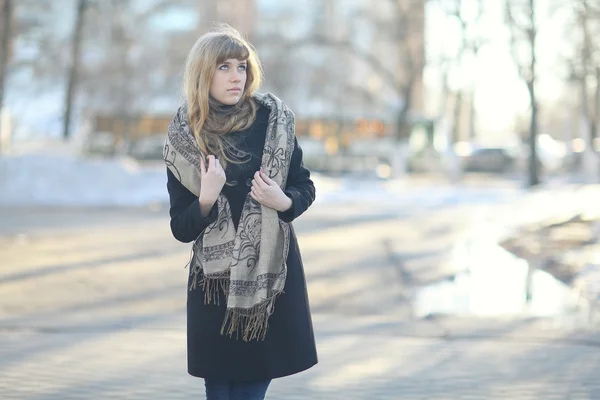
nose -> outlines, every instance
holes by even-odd
[[[232,83],[233,82],[239,82],[241,80],[241,76],[240,72],[236,71],[234,71],[231,75],[230,79]]]

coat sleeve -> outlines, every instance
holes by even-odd
[[[167,171],[167,186],[170,202],[170,225],[173,236],[181,242],[188,243],[196,240],[206,227],[217,219],[217,202],[212,208],[208,216],[203,217],[200,210],[199,198],[187,189],[175,176],[168,168]]]
[[[280,219],[286,222],[291,222],[305,212],[315,200],[315,187],[313,182],[310,178],[310,171],[303,165],[303,153],[301,148],[298,143],[295,137],[295,145],[291,160],[287,183],[284,192],[292,201],[292,206],[288,210],[278,213]]]

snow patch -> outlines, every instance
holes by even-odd
[[[116,159],[76,157],[71,150],[65,147],[60,150],[53,147],[44,154],[40,151],[26,151],[0,157],[0,206],[146,206],[158,203],[168,204],[169,200],[166,185],[166,167],[160,161],[151,165],[139,163],[133,159],[125,157]],[[334,179],[312,173],[311,177],[315,183],[318,195],[327,196],[328,193],[337,191],[339,186]]]
[[[158,202],[163,203],[168,202],[166,187],[166,174],[164,168],[141,168],[137,162],[128,158],[111,160],[99,159],[89,159],[59,155],[28,154],[0,157],[0,205],[15,206],[143,206]]]

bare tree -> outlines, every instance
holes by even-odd
[[[596,4],[595,8],[589,0],[578,0],[573,3],[577,24],[580,29],[579,68],[579,73],[574,72],[575,79],[579,81],[580,87],[580,103],[582,123],[582,137],[585,142],[585,147],[583,155],[582,172],[592,180],[597,181],[599,169],[598,156],[594,149],[594,139],[597,134],[596,130],[599,119],[598,111],[600,107],[600,75],[599,71],[598,46],[594,40],[592,31],[594,22],[598,23],[598,14],[600,10]],[[590,103],[589,94],[589,82],[591,78],[596,78],[596,87],[595,106],[593,111]]]
[[[266,50],[261,53],[261,60],[265,75],[265,84],[270,86],[270,89],[283,98],[289,98],[293,101],[292,96],[286,95],[291,88],[289,77],[294,75],[296,67],[302,60],[296,60],[293,54],[284,54],[279,50],[285,46],[285,39],[279,35],[273,38],[262,38],[260,37],[256,40],[257,48]]]
[[[440,83],[439,92],[439,100],[437,106],[437,111],[434,118],[438,119],[443,118],[446,113],[450,92],[449,76],[452,65],[452,59],[444,54],[436,58],[430,58],[427,63],[434,66],[438,69],[439,75],[438,79]]]
[[[12,0],[3,0],[0,4],[1,6],[0,13],[0,94],[0,113],[4,110],[4,97],[7,67],[10,56],[10,46],[12,39],[12,17],[13,11]],[[3,143],[8,137],[7,133],[1,131],[3,128],[2,114],[0,114],[0,152],[3,146]]]
[[[12,36],[25,51],[15,52],[10,59],[10,69],[18,78],[6,82],[6,91],[10,91],[11,106],[15,109],[24,108],[28,98],[44,94],[42,101],[50,97],[59,99],[43,111],[43,123],[41,117],[21,125],[25,128],[42,129],[44,133],[52,132],[65,138],[75,135],[77,124],[97,112],[135,111],[159,98],[161,104],[177,97],[182,66],[187,50],[197,35],[193,26],[193,18],[188,18],[186,27],[172,26],[169,19],[162,19],[161,12],[173,6],[176,13],[194,12],[196,6],[187,0],[150,0],[143,2],[124,0],[73,0],[71,13],[64,12],[62,3],[50,0],[0,0],[0,35],[5,28],[3,11],[7,4],[13,7]],[[18,126],[20,118],[16,115],[13,126]],[[63,25],[69,25],[69,32],[64,32]],[[2,52],[0,47],[0,69],[2,65]],[[119,41],[119,29],[124,40]],[[59,110],[52,110],[56,105]],[[117,10],[121,4],[126,5]]]
[[[449,15],[456,19],[460,26],[460,43],[457,52],[454,56],[454,63],[458,68],[462,67],[465,55],[465,54],[469,49],[469,40],[468,36],[471,23],[465,18],[463,11],[463,0],[455,0],[451,3],[444,3],[445,5],[449,5],[450,7],[447,11]],[[463,102],[463,88],[458,88],[455,93],[454,100],[454,107],[452,119],[451,136],[451,142],[456,143],[459,139]],[[444,85],[448,85],[448,83],[444,81]]]
[[[600,123],[600,66],[596,66],[594,69],[595,71],[595,75],[596,87],[594,101],[595,106],[594,109],[594,120],[591,129],[591,138],[592,142],[598,138],[598,131]]]
[[[4,96],[6,76],[6,72],[9,59],[11,39],[12,38],[11,31],[13,9],[12,0],[2,0],[1,5],[0,24],[0,100],[0,110],[2,110],[4,103]]]
[[[536,21],[536,4],[535,0],[528,0],[523,2],[517,3],[511,0],[507,0],[505,4],[506,19],[510,34],[510,41],[512,57],[517,67],[519,74],[526,84],[528,90],[530,103],[530,120],[528,144],[529,144],[529,153],[527,183],[530,188],[540,183],[537,152],[538,120],[538,105],[536,97],[536,69],[537,65],[536,50],[538,27]],[[525,49],[528,54],[526,57],[521,57],[520,49]]]
[[[13,3],[14,12],[13,31],[13,39],[19,39],[26,43],[29,51],[17,58],[17,53],[11,62],[14,69],[29,68],[32,72],[35,79],[41,84],[49,84],[56,85],[57,81],[56,77],[61,74],[68,65],[64,60],[68,58],[67,49],[71,48],[70,43],[71,37],[63,38],[56,28],[57,18],[56,19],[57,3],[50,0],[21,0]]]
[[[288,51],[298,50],[309,46],[317,46],[346,54],[368,65],[394,93],[401,99],[400,106],[396,118],[396,138],[406,138],[410,126],[409,114],[414,104],[416,90],[422,79],[424,64],[424,53],[423,42],[419,40],[423,34],[422,20],[418,14],[423,11],[424,0],[386,0],[393,13],[382,18],[382,13],[374,13],[371,8],[355,16],[369,24],[371,28],[382,36],[381,42],[391,44],[397,57],[398,62],[394,67],[385,62],[390,54],[382,55],[372,50],[361,48],[349,38],[337,38],[324,34],[322,30],[314,30],[312,34],[301,39],[285,44]],[[339,79],[345,79],[342,75]],[[354,91],[358,93],[363,91]]]
[[[476,136],[476,110],[475,106],[476,90],[477,86],[473,81],[470,95],[469,108],[469,139],[474,140]],[[477,59],[480,49],[488,43],[488,39],[479,35],[475,34],[468,40],[468,46],[474,58]],[[478,10],[474,21],[472,25],[476,27],[481,23],[481,19],[483,14],[483,0],[478,0]]]
[[[468,66],[469,55],[472,61],[476,60],[479,50],[485,43],[485,38],[481,36],[478,30],[483,12],[483,2],[479,0],[475,3],[471,1],[469,5],[477,4],[476,15],[468,15],[465,0],[438,0],[438,4],[448,17],[458,25],[459,39],[455,49],[450,52],[442,46],[441,60],[435,61],[429,60],[430,64],[440,69],[442,90],[442,96],[439,117],[441,121],[447,121],[447,134],[450,146],[446,155],[446,169],[453,182],[457,182],[462,176],[462,167],[461,162],[454,150],[454,144],[461,140],[461,133],[468,122],[468,136],[471,141],[475,136],[475,107],[474,103],[475,83],[474,76],[471,80],[463,79],[457,87],[452,87],[449,78],[453,70],[461,71]],[[450,112],[450,118],[447,118],[448,112],[447,107],[451,97],[454,109]],[[468,121],[465,120],[465,107],[468,107]]]
[[[14,41],[27,51],[14,52],[10,58],[11,73],[13,70],[16,76],[28,76],[28,79],[12,79],[6,83],[5,90],[11,90],[11,105],[14,110],[27,108],[28,98],[37,97],[41,92],[58,97],[65,93],[67,84],[56,77],[63,76],[67,78],[65,71],[69,68],[69,59],[71,35],[62,35],[56,24],[65,23],[64,13],[57,17],[56,13],[60,6],[50,0],[20,0],[12,1],[13,15],[11,34]],[[53,125],[62,131],[63,127],[62,121],[64,109],[46,121],[50,123],[43,126]],[[27,125],[31,127],[30,123],[25,124],[19,118],[17,110],[11,119],[11,126],[16,134],[19,130],[19,126]],[[64,105],[59,100],[55,105]]]
[[[138,7],[142,4],[131,0],[105,0],[90,5],[83,35],[86,39],[85,48],[88,62],[81,66],[81,79],[82,106],[88,118],[101,114],[113,116],[116,126],[106,128],[115,132],[114,152],[129,152],[133,139],[134,125],[139,116],[153,107],[153,99],[174,99],[180,91],[181,74],[187,52],[197,35],[193,24],[186,28],[156,32],[155,27],[150,25],[157,21],[153,18],[160,19],[161,13],[170,9],[180,7],[194,11],[194,5],[184,0],[157,0],[145,3],[143,8]]]
[[[72,38],[71,57],[70,62],[65,100],[63,122],[63,131],[62,135],[65,140],[69,138],[70,134],[71,120],[73,108],[73,104],[79,76],[80,75],[81,55],[81,48],[83,40],[83,34],[82,36],[85,13],[88,6],[87,0],[78,0],[74,28]]]

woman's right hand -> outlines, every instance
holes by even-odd
[[[210,154],[206,159],[202,158],[201,161],[201,186],[199,199],[200,203],[201,213],[203,216],[207,216],[217,199],[226,181],[226,175],[220,163],[216,157]]]

